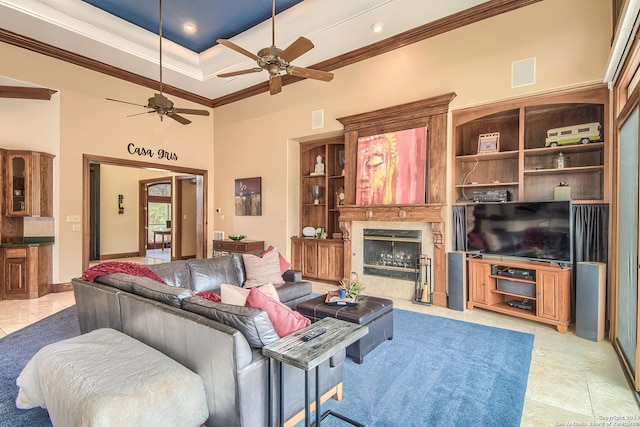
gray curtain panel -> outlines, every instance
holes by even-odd
[[[453,206],[452,213],[452,251],[465,251],[466,247],[466,227],[465,206],[456,205],[458,206]]]
[[[574,224],[574,262],[584,261],[601,262],[607,262],[608,250],[608,222],[609,206],[606,204],[573,204]]]

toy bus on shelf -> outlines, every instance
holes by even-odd
[[[587,123],[551,129],[547,130],[547,137],[545,140],[545,147],[575,144],[580,143],[585,144],[591,142],[599,141],[601,138],[601,125],[597,121],[592,123]]]

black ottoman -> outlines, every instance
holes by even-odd
[[[393,304],[392,300],[363,295],[358,297],[356,306],[331,305],[325,304],[326,294],[298,304],[296,310],[313,322],[326,317],[334,317],[352,323],[369,326],[369,333],[364,337],[347,347],[346,354],[351,357],[358,364],[362,363],[364,356],[385,340],[393,339]]]

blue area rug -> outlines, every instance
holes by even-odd
[[[366,356],[362,365],[355,364],[349,357],[345,364],[342,402],[330,400],[323,404],[321,410],[331,409],[368,426],[520,426],[534,339],[533,335],[402,310],[394,310],[394,339],[383,343]],[[347,426],[344,422],[331,416],[322,421],[323,426]]]
[[[39,427],[52,425],[46,410],[39,408],[24,410],[16,408],[15,402],[18,392],[18,388],[16,384],[16,379],[33,355],[41,348],[51,343],[80,335],[76,306],[73,306],[8,335],[0,340],[0,355],[2,355],[2,363],[0,363],[0,427]]]
[[[355,364],[349,357],[345,362],[343,400],[339,402],[331,400],[322,405],[322,410],[333,409],[369,426],[519,426],[525,396],[534,336],[527,334],[401,310],[394,310],[394,339],[383,343],[365,357],[362,365]],[[0,351],[3,361],[0,365],[0,427],[21,426],[37,427],[52,426],[45,409],[20,410],[14,407],[18,389],[15,380],[31,357],[42,347],[48,344],[79,335],[77,312],[74,306],[0,339]],[[345,422],[329,416],[322,422],[323,426],[346,426]]]

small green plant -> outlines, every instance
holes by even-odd
[[[340,289],[344,289],[346,292],[346,298],[354,298],[364,290],[365,288],[361,281],[360,281],[358,276],[356,272],[351,272],[349,278],[343,278],[340,282]]]

